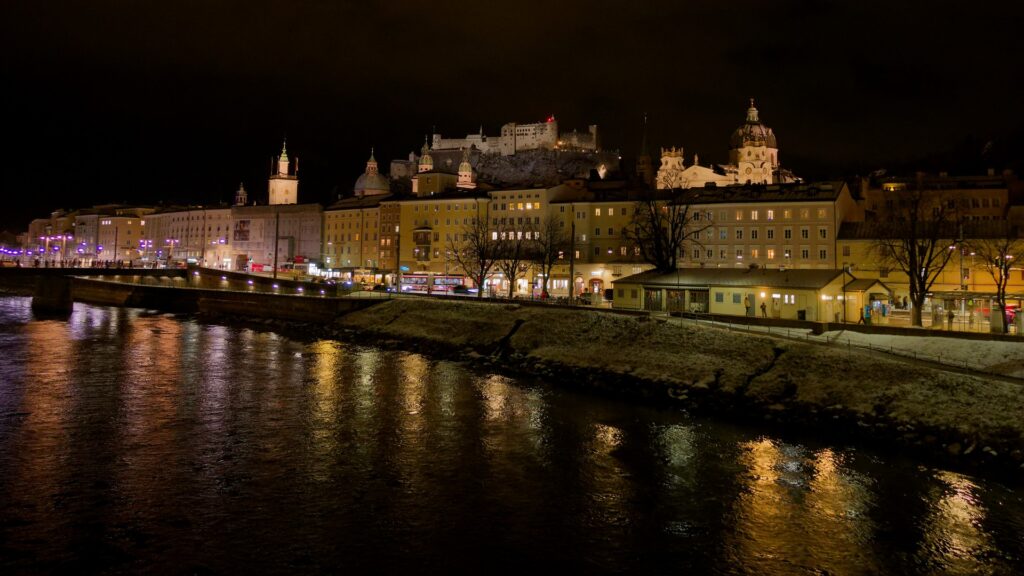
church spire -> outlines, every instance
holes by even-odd
[[[283,143],[281,154],[278,159],[278,175],[289,175],[289,159],[287,154],[286,143],[286,138]]]
[[[371,147],[371,153],[367,163],[366,174],[374,174],[378,172],[378,165],[374,155],[374,149],[375,148]]]
[[[653,187],[655,177],[653,167],[652,160],[647,150],[647,113],[645,112],[643,116],[642,134],[642,138],[639,151],[636,158],[636,173],[640,180],[645,183],[648,187]]]
[[[642,156],[649,156],[647,149],[647,133],[648,117],[646,111],[643,116],[642,134],[642,138],[639,153]]]
[[[746,121],[749,123],[759,123],[758,111],[754,103],[754,98],[750,98],[750,107],[748,108]]]

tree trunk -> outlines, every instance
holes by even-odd
[[[913,305],[911,317],[911,325],[918,327],[923,327],[922,317],[923,299],[919,302],[918,299],[913,299],[912,302]]]

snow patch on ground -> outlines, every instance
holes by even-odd
[[[1024,340],[1017,342],[976,340],[947,337],[923,336],[909,336],[882,334],[869,334],[851,331],[832,331],[821,335],[836,345],[850,344],[857,346],[884,350],[904,356],[916,356],[922,359],[957,365],[963,365],[991,372],[1024,378]]]

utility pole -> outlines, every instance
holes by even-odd
[[[275,231],[274,246],[273,269],[273,278],[276,279],[277,277],[278,265],[278,252],[279,230],[280,211],[275,211]]]
[[[569,303],[572,304],[574,295],[574,273],[575,245],[576,239],[575,228],[576,212],[575,214],[574,204],[571,204],[571,237],[569,255],[569,274],[568,289]]]
[[[967,285],[965,281],[963,264],[964,242],[963,227],[961,222],[958,227],[958,236],[957,247],[959,254],[959,265],[958,276],[961,293],[960,311],[961,321],[966,312],[966,295]]]
[[[400,255],[401,245],[400,224],[395,224],[395,231],[396,244],[395,257],[396,262],[395,271],[395,288],[397,293],[401,293],[401,272]]]

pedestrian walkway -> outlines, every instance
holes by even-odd
[[[675,317],[669,320],[716,327],[728,330],[755,333],[825,345],[878,352],[970,371],[1024,380],[1024,342],[979,340],[958,338],[954,336],[905,336],[885,334],[875,334],[841,330],[815,334],[808,328],[791,328],[767,325],[732,324],[728,322]]]

